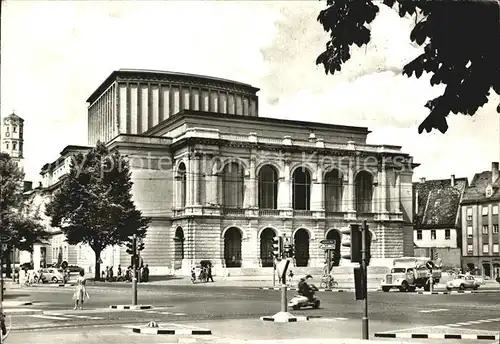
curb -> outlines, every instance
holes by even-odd
[[[375,333],[375,338],[394,338],[417,339],[462,339],[485,340],[496,340],[500,338],[500,335],[488,335],[466,334],[450,334],[428,333],[429,334],[421,333]]]
[[[469,291],[453,291],[437,292],[433,292],[427,291],[429,292],[424,291],[420,291],[416,293],[422,295],[422,294],[427,295],[442,295],[461,294],[472,294],[475,292]]]
[[[262,317],[259,319],[263,321],[274,322],[286,322],[290,323],[291,322],[308,321],[309,319],[309,317],[308,316],[300,317],[291,317],[283,321],[279,321],[274,318],[275,317],[269,316],[264,316],[266,317]]]
[[[43,284],[37,283],[35,283],[29,286],[28,285],[22,287],[28,287],[28,288],[32,287],[37,288],[42,288],[46,287],[50,288],[63,287],[70,287],[74,285],[68,283],[64,284],[56,283],[47,283]]]
[[[131,329],[133,333],[147,334],[166,335],[210,335],[212,334],[211,330],[207,329],[185,329],[163,328],[141,327],[136,327]]]
[[[5,301],[5,299],[2,303],[2,306],[5,307],[13,307],[26,306],[33,305],[33,302],[31,301],[19,301],[9,300]]]
[[[43,311],[40,309],[26,309],[18,308],[15,308],[11,309],[3,309],[4,313],[8,315],[15,316],[30,315],[39,314],[43,314]]]
[[[150,305],[113,305],[109,306],[110,309],[129,310],[137,310],[152,309],[152,306]]]
[[[318,291],[323,292],[355,292],[355,289],[331,289],[319,288]],[[281,290],[281,287],[259,287],[260,290]],[[298,291],[298,288],[287,288],[287,291]],[[369,292],[373,292],[378,291],[378,289],[368,289]]]

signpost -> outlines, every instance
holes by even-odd
[[[430,289],[429,289],[432,294],[433,290],[433,286],[434,282],[433,277],[433,273],[434,263],[432,261],[428,261],[427,263],[426,261],[426,266],[430,273],[429,281],[430,287]]]

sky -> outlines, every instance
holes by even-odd
[[[413,22],[410,18],[402,20],[393,9],[380,5],[380,13],[371,25],[373,39],[368,46],[356,49],[340,74],[326,75],[322,67],[315,64],[316,57],[323,51],[328,37],[316,19],[320,10],[326,7],[326,1],[87,1],[12,1],[2,1],[1,80],[1,113],[4,117],[13,111],[25,120],[24,164],[27,180],[40,181],[39,171],[44,164],[55,160],[66,144],[87,145],[87,98],[112,71],[124,68],[163,70],[208,75],[245,82],[260,88],[260,116],[314,121],[368,127],[372,132],[368,137],[368,144],[398,144],[421,165],[414,172],[414,180],[449,178],[451,174],[471,179],[475,173],[491,169],[491,161],[498,161],[500,156],[500,118],[495,109],[500,100],[494,92],[489,101],[474,117],[451,114],[448,118],[449,129],[444,135],[437,131],[418,135],[417,127],[428,113],[424,103],[442,92],[443,88],[430,86],[428,76],[409,78],[401,74],[402,66],[419,55],[419,49],[410,42],[409,35]]]

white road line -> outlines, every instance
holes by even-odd
[[[448,309],[432,309],[428,310],[424,310],[418,311],[421,313],[428,313],[439,312],[448,311]]]
[[[104,318],[100,317],[91,316],[79,315],[67,314],[63,316],[69,317],[85,319],[97,320],[101,320]]]
[[[462,325],[460,326],[465,325],[469,325],[469,322],[464,322],[460,323],[457,323],[457,325]]]
[[[46,319],[57,320],[67,320],[67,318],[59,317],[55,316],[43,315],[31,315],[31,317]]]
[[[456,327],[460,327],[462,325],[456,324],[447,324],[446,326]]]

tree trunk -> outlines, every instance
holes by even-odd
[[[101,251],[95,250],[94,249],[95,257],[95,281],[99,281],[100,279],[100,257]]]

